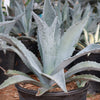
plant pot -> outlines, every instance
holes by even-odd
[[[89,84],[90,84],[89,93],[93,94],[96,93],[100,93],[100,83],[98,82],[90,81]],[[91,54],[88,56],[88,60],[91,61],[95,61],[99,63],[100,63],[100,54],[98,53],[96,54]],[[100,78],[100,72],[98,71],[89,71],[88,73],[96,76]]]
[[[91,81],[89,82],[89,86],[88,93],[91,94],[100,93],[100,83],[98,82]],[[100,54],[89,54],[91,55],[87,56],[87,60],[90,61],[95,61],[99,63],[100,63]],[[76,74],[91,74],[96,76],[100,78],[100,72],[99,71],[95,71],[91,70],[92,71],[83,71],[79,73]]]
[[[4,53],[1,49],[0,52],[0,65],[3,69],[7,70],[10,69],[14,69],[14,63],[15,57],[15,53],[10,51],[6,51],[6,54],[4,54]],[[2,69],[0,69],[0,85],[5,79],[9,78],[3,74],[4,72],[3,73]]]
[[[66,68],[67,70],[78,63],[85,61],[95,61],[99,63],[100,63],[100,54],[96,53],[98,54],[94,54],[92,52],[89,56],[85,55],[79,58],[74,61],[68,66]],[[100,93],[100,83],[98,82],[91,81],[90,80],[89,85],[90,89],[89,87],[88,92],[89,94]],[[95,71],[91,70],[92,71],[84,71],[77,73],[77,75],[86,74],[91,74],[96,76],[100,78],[100,72],[99,71]],[[80,51],[76,50],[75,50],[73,54],[74,55]]]
[[[88,87],[88,84],[85,85],[85,87],[70,91],[68,93],[60,92],[56,92],[50,93],[48,92],[43,95],[39,97],[35,96],[36,92],[37,91],[31,90],[29,90],[21,87],[17,84],[15,85],[18,91],[20,100],[86,100],[86,96]]]
[[[70,68],[78,63],[85,61],[87,61],[88,57],[87,59],[87,55],[83,55],[85,56],[80,57],[74,61],[65,68],[66,70],[70,69]],[[79,51],[80,50],[75,50],[72,55],[72,56],[76,55]]]
[[[30,73],[31,72],[23,62],[16,53],[15,60],[15,62],[14,69],[25,73]],[[38,57],[39,53],[37,45],[37,42],[32,42],[31,40],[25,39],[21,39],[21,41],[26,47],[28,49],[31,51]]]

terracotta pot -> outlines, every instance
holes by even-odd
[[[50,93],[48,92],[43,95],[39,97],[35,96],[36,92],[36,91],[26,89],[21,87],[17,84],[15,85],[18,91],[20,100],[86,100],[87,88],[88,90],[88,85],[87,83],[85,87],[70,91],[68,93],[60,92],[56,92]]]

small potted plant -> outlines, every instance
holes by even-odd
[[[59,25],[57,16],[53,15],[55,13],[52,13],[53,19],[45,19],[47,18],[45,12],[43,16],[45,16],[43,20],[34,13],[33,14],[33,15],[35,19],[38,26],[38,43],[40,55],[41,55],[42,63],[38,60],[36,56],[30,51],[18,40],[16,38],[0,34],[1,44],[1,49],[6,50],[10,50],[16,52],[30,70],[38,77],[39,81],[35,79],[32,79],[31,77],[24,73],[17,71],[11,70],[7,70],[9,71],[5,72],[6,75],[10,75],[11,76],[0,85],[0,89],[1,89],[8,86],[9,85],[17,83],[22,82],[22,83],[16,85],[17,88],[19,93],[20,99],[21,100],[48,100],[48,97],[50,100],[61,99],[75,100],[86,100],[86,96],[87,86],[86,84],[88,79],[89,80],[100,82],[100,79],[93,75],[86,75],[88,74],[82,75],[74,75],[78,72],[86,70],[100,70],[100,64],[92,61],[88,61],[79,63],[71,68],[66,72],[64,72],[64,68],[70,64],[71,62],[80,57],[86,54],[94,52],[94,53],[99,52],[100,52],[100,45],[96,44],[89,45],[77,54],[75,56],[71,57],[72,54],[75,49],[74,45],[77,43],[84,27],[86,24],[88,20],[88,16],[82,20],[77,23],[72,25],[68,30],[61,35],[61,31]],[[75,90],[69,91],[67,91],[66,86],[66,84],[72,81],[76,81],[78,80],[82,80],[83,81],[81,85],[83,85],[83,87]],[[26,89],[22,87],[21,87],[23,83],[25,84],[29,83],[38,86],[37,93],[33,90]],[[58,92],[54,93],[46,92],[57,87],[61,88],[63,92]],[[45,3],[50,3],[50,0],[45,0]],[[4,43],[4,41],[10,44],[11,45]],[[48,16],[52,14],[50,13],[49,12]]]
[[[1,43],[1,45],[0,45],[2,49],[7,49],[13,51],[14,51],[20,56],[23,61],[32,72],[33,70],[33,73],[37,75],[37,76],[40,81],[33,79],[31,77],[24,73],[12,70],[8,70],[8,71],[4,73],[11,76],[0,85],[0,89],[12,84],[22,82],[27,84],[28,83],[35,85],[36,85],[39,87],[38,92],[36,97],[35,94],[36,92],[37,91],[24,89],[24,88],[17,84],[16,86],[18,89],[19,94],[20,96],[20,100],[24,100],[23,99],[27,100],[31,99],[42,100],[47,100],[48,98],[48,96],[51,100],[58,99],[62,99],[60,98],[71,100],[80,100],[86,100],[86,97],[87,85],[82,85],[85,86],[85,87],[75,90],[67,92],[66,88],[66,84],[72,81],[79,80],[83,80],[82,84],[84,84],[88,81],[86,80],[91,80],[100,82],[100,79],[96,77],[93,75],[83,75],[71,76],[78,72],[86,70],[100,70],[100,64],[90,61],[83,62],[76,65],[71,68],[66,72],[64,74],[64,68],[77,58],[82,56],[88,53],[96,52],[100,52],[100,46],[97,44],[90,45],[81,51],[76,55],[72,57],[70,57],[69,52],[71,55],[73,51],[71,51],[73,47],[75,49],[72,45],[74,45],[76,41],[72,44],[72,41],[67,41],[65,35],[67,35],[71,36],[70,39],[72,38],[72,40],[77,39],[79,39],[75,37],[77,35],[73,33],[80,33],[81,34],[83,27],[86,23],[88,19],[86,18],[80,22],[70,27],[65,34],[61,37],[58,38],[62,41],[60,41],[60,44],[56,44],[56,46],[52,45],[53,42],[53,44],[59,41],[52,42],[50,39],[51,42],[48,42],[51,36],[55,36],[51,34],[58,33],[58,30],[51,30],[51,28],[52,28],[56,29],[57,21],[56,17],[52,25],[54,25],[54,27],[45,26],[53,32],[49,32],[48,30],[43,30],[41,31],[45,31],[40,34],[41,36],[39,40],[42,40],[42,43],[47,43],[47,45],[41,45],[42,55],[43,67],[40,62],[33,53],[26,48],[20,41],[13,37],[8,36],[1,34],[0,35],[0,39],[2,39],[2,43],[4,41],[12,45],[9,45]],[[34,16],[37,21],[39,28],[44,26],[43,24],[48,25],[43,21],[34,13],[33,14]],[[48,90],[59,87],[65,92],[51,93],[47,93]],[[52,56],[55,54],[56,54],[54,51],[52,51],[57,45],[61,47],[57,48],[57,53],[58,51],[57,56]],[[46,39],[42,38],[44,37],[45,34],[47,37]],[[46,35],[47,33],[46,31],[52,35]],[[56,66],[55,65],[53,62],[54,62],[57,61]],[[65,45],[61,43],[64,42],[66,41]],[[72,34],[71,34],[72,32],[74,36],[73,38]],[[51,51],[51,47],[49,46],[53,46]],[[65,49],[67,49],[68,52],[67,53]],[[48,48],[50,50],[48,53]],[[42,97],[37,97],[37,96],[41,96]],[[39,33],[41,32],[39,29]],[[40,46],[40,42],[38,42],[39,44]],[[69,44],[71,45],[67,45],[68,44]]]

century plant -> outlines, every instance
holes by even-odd
[[[23,37],[23,39],[25,35],[25,39],[27,37],[28,38],[33,35],[34,32],[33,32],[36,27],[36,26],[32,21],[32,14],[33,8],[34,0],[30,0],[30,2],[28,2],[28,3],[25,7],[23,0],[11,0],[10,3],[10,7],[8,8],[9,10],[9,15],[13,17],[16,17],[18,14],[25,13],[22,17],[22,19],[21,17],[19,21],[17,21],[17,24],[16,22],[15,26],[12,31],[13,35],[12,33],[13,37],[15,34],[15,36],[19,36],[19,35]]]
[[[17,15],[14,19],[10,21],[6,21],[6,19],[3,13],[2,6],[2,0],[0,0],[0,33],[9,34],[11,30],[14,26],[14,25],[16,22],[23,14]]]
[[[33,79],[29,76],[24,73],[12,70],[9,70],[5,72],[6,75],[10,75],[11,76],[0,85],[0,89],[7,87],[9,85],[21,82],[28,82],[32,84],[36,85],[40,87],[36,95],[39,96],[43,94],[53,88],[60,87],[63,91],[67,93],[66,84],[74,80],[90,80],[100,82],[100,79],[93,75],[77,75],[73,76],[75,73],[86,70],[96,70],[100,71],[100,64],[95,62],[89,61],[87,61],[79,63],[71,68],[66,72],[64,74],[64,68],[70,64],[71,62],[80,57],[86,54],[94,52],[92,53],[95,53],[100,52],[100,45],[96,44],[89,45],[77,54],[75,56],[71,57],[74,50],[75,50],[75,46],[74,46],[78,41],[83,29],[85,26],[87,22],[89,17],[88,15],[83,19],[70,26],[62,35],[61,33],[61,29],[59,23],[58,16],[56,16],[55,10],[51,4],[50,0],[45,0],[43,12],[43,17],[42,19],[37,15],[33,12],[33,15],[38,27],[38,46],[41,57],[42,63],[36,58],[35,54],[34,54],[25,47],[20,41],[13,37],[0,34],[1,43],[0,47],[5,51],[6,50],[10,50],[16,52],[29,69],[37,76],[40,81]]]
[[[57,5],[55,5],[55,8],[56,14],[58,17],[59,23],[62,31],[66,31],[71,25],[76,23],[76,22],[81,20],[85,18],[87,15],[88,14],[90,14],[90,17],[86,26],[85,25],[86,29],[90,30],[88,31],[92,30],[95,30],[96,26],[96,22],[97,23],[95,19],[94,21],[95,17],[92,13],[91,15],[92,11],[92,9],[90,5],[89,4],[84,8],[82,8],[81,2],[80,4],[77,0],[75,3],[69,0],[66,0],[64,4],[61,3],[60,0],[59,0]],[[92,27],[93,25],[94,27],[95,28]]]
[[[79,1],[79,2],[82,6],[83,7],[85,8],[87,4],[89,4],[93,7],[91,8],[95,8],[96,5],[99,1],[100,3],[100,0],[71,0],[69,1],[74,2]]]

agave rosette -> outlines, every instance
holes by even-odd
[[[23,45],[20,41],[13,37],[8,36],[1,34],[0,35],[1,43],[0,47],[5,51],[6,50],[10,50],[16,52],[29,69],[37,76],[40,81],[37,81],[33,79],[24,73],[12,70],[8,70],[5,74],[10,75],[12,75],[0,85],[0,89],[1,89],[8,86],[9,85],[21,82],[27,82],[31,83],[40,87],[36,95],[39,96],[43,94],[49,90],[56,87],[60,87],[64,92],[67,92],[66,85],[66,83],[75,80],[90,80],[100,82],[100,79],[93,75],[79,75],[72,77],[71,76],[78,72],[86,70],[100,70],[100,64],[95,62],[89,61],[79,63],[71,68],[66,72],[64,74],[64,68],[70,64],[71,62],[84,55],[90,53],[96,53],[100,52],[100,45],[96,44],[93,44],[88,46],[77,54],[75,56],[71,57],[73,52],[75,49],[75,45],[78,41],[83,29],[85,26],[87,22],[89,17],[87,16],[78,22],[77,21],[74,25],[73,23],[61,36],[61,31],[58,18],[56,15],[56,13],[52,5],[51,4],[50,0],[45,0],[45,2],[43,11],[43,17],[42,19],[37,15],[33,12],[33,15],[38,27],[38,44],[39,50],[41,57],[42,61],[42,65],[36,56]],[[5,41],[11,45],[8,45],[4,42],[2,41]]]

